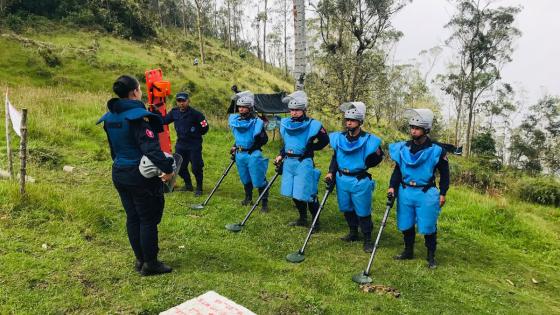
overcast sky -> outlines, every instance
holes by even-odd
[[[515,51],[512,56],[513,61],[505,66],[502,72],[503,81],[514,84],[515,89],[525,89],[524,97],[529,106],[534,103],[545,93],[560,95],[560,15],[560,0],[498,0],[495,5],[508,6],[516,6],[520,5],[524,8],[518,16],[515,24],[522,34],[515,44]],[[419,52],[443,44],[449,34],[444,27],[454,12],[453,6],[446,0],[415,0],[393,18],[393,25],[404,33],[395,50],[395,58],[397,62],[404,63],[408,62],[412,59],[418,59]],[[452,60],[449,50],[442,55],[431,74],[436,74],[445,71],[445,65]]]
[[[525,107],[532,105],[542,96],[546,93],[560,96],[560,0],[494,0],[493,6],[521,6],[522,10],[516,18],[515,25],[523,33],[514,44],[515,50],[512,56],[513,60],[502,69],[502,80],[513,85],[518,98],[523,102]],[[411,63],[421,61],[420,52],[436,46],[444,46],[444,41],[450,34],[444,26],[453,14],[455,10],[448,0],[412,0],[403,10],[396,14],[392,21],[393,25],[404,34],[394,49],[394,63]],[[436,74],[445,72],[446,65],[453,60],[450,48],[444,48],[444,52],[439,57],[435,66],[430,73],[429,82]],[[253,19],[257,11],[262,10],[263,4],[258,0],[245,0],[252,4],[245,13],[249,16],[249,20]],[[432,87],[432,91],[440,98],[442,105],[451,105],[441,94],[437,87]],[[278,5],[278,1],[269,1],[269,11]],[[309,17],[314,15],[313,9],[307,5],[306,13]],[[254,29],[245,26],[247,33],[254,37]],[[310,1],[316,3],[318,0],[306,0],[306,4]],[[292,30],[290,25],[290,34]]]

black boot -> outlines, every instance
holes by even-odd
[[[358,229],[359,222],[356,213],[352,211],[350,212],[343,212],[345,218],[349,227],[349,233],[346,235],[340,238],[343,241],[347,242],[351,242],[359,240]]]
[[[319,204],[317,200],[316,200],[312,202],[308,202],[307,205],[308,209],[311,214],[312,220],[314,220],[317,215],[319,207]],[[319,231],[320,229],[320,223],[318,218],[317,220],[314,227],[312,231],[312,233],[315,233]]]
[[[307,202],[302,201],[294,199],[293,200],[299,213],[299,218],[295,221],[289,223],[288,226],[304,226],[304,227],[308,226],[307,217]]]
[[[424,235],[425,241],[425,245],[427,249],[427,263],[428,261],[427,267],[431,269],[433,269],[437,268],[437,264],[435,260],[435,254],[437,243],[437,233],[432,233],[434,234],[430,234]]]
[[[142,260],[136,259],[135,263],[134,268],[137,272],[140,272],[144,263]]]
[[[250,205],[252,201],[252,193],[253,187],[252,183],[244,184],[245,198],[241,203],[243,206]]]
[[[373,251],[374,245],[371,240],[371,233],[368,234],[364,233],[364,239],[363,248],[364,252],[369,253],[370,253]]]
[[[373,244],[371,241],[371,236],[373,228],[373,223],[371,219],[371,215],[364,217],[358,217],[359,222],[361,230],[364,236],[364,241],[363,248],[365,252],[370,253],[373,251]]]
[[[405,247],[403,252],[400,254],[396,256],[394,256],[394,259],[399,260],[408,260],[413,259],[414,255],[413,256],[413,251],[415,239],[415,228],[413,227],[409,229],[404,231],[403,230],[403,235]]]
[[[141,275],[144,276],[156,275],[161,274],[168,273],[172,272],[172,268],[159,261],[155,260],[156,261],[149,262],[145,262],[142,267],[140,271]]]
[[[269,191],[266,191],[261,200],[261,212],[268,212],[268,201]],[[267,183],[265,181],[265,185],[262,187],[258,188],[259,194],[260,195],[262,194],[266,187]]]

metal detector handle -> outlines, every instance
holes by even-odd
[[[235,159],[232,159],[230,163],[223,173],[221,177],[217,183],[214,187],[211,192],[207,198],[202,204],[202,206],[206,206],[209,201],[224,179],[229,172],[235,162]]]
[[[299,251],[300,254],[304,254],[305,248],[306,247],[308,242],[311,237],[313,229],[314,229],[316,224],[323,209],[327,199],[331,193],[334,189],[334,181],[331,181],[331,183],[327,188],[315,216],[313,219],[312,223],[302,247]]]
[[[277,163],[273,163],[275,166],[275,172],[280,175],[282,175],[283,167],[283,163],[285,159],[285,157],[281,157],[283,158]]]
[[[395,201],[395,195],[392,193],[388,193],[387,195],[387,199],[386,206],[391,207],[392,207]]]
[[[243,227],[253,212],[259,204],[263,197],[269,190],[272,185],[280,174],[276,173],[268,184],[262,192],[257,199],[255,203],[247,214],[243,220],[239,225]]]
[[[382,233],[386,225],[389,214],[394,202],[394,196],[391,194],[389,194],[388,197],[386,205],[387,205],[379,230],[374,246],[374,247],[366,268],[364,271],[364,276],[369,276],[370,270],[376,253],[381,236]]]

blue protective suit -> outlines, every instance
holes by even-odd
[[[263,131],[264,123],[260,118],[256,117],[248,119],[241,119],[240,114],[231,114],[228,120],[229,126],[232,130],[235,140],[235,146],[237,150],[235,157],[238,170],[241,182],[245,185],[252,183],[254,187],[260,188],[266,186],[266,174],[268,167],[268,159],[263,156],[260,148],[253,151],[249,149],[253,147],[256,137]]]
[[[284,142],[284,150],[286,157],[283,164],[281,188],[281,194],[294,199],[302,201],[311,202],[315,199],[318,192],[318,184],[321,174],[319,170],[315,168],[312,158],[305,155],[309,148],[309,143],[312,138],[318,134],[322,127],[319,121],[312,119],[307,119],[300,121],[295,121],[290,118],[281,119],[280,132]]]
[[[329,135],[330,139],[330,144],[335,152],[337,165],[339,170],[336,174],[336,187],[338,204],[340,212],[350,212],[354,211],[360,217],[366,217],[371,215],[372,194],[375,187],[375,181],[368,176],[360,176],[356,174],[367,174],[366,158],[377,151],[381,144],[381,139],[371,134],[366,134],[354,141],[349,141],[346,136],[346,132],[334,132]]]
[[[406,142],[398,142],[389,145],[389,152],[392,160],[396,162],[399,167],[402,174],[402,183],[399,187],[398,191],[397,206],[397,225],[399,230],[404,231],[410,229],[416,224],[421,234],[431,234],[436,232],[437,228],[437,220],[440,212],[439,201],[439,191],[433,182],[435,168],[438,163],[444,150],[438,145],[433,145],[414,154],[410,153],[410,148],[406,146]]]

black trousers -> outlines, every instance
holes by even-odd
[[[131,246],[137,259],[141,261],[150,262],[156,260],[159,251],[158,242],[158,225],[161,221],[164,205],[163,187],[160,179],[156,177],[152,179],[146,179],[140,176],[124,176],[113,171],[113,181],[119,195],[127,216],[126,225],[128,237]]]
[[[202,190],[203,178],[203,172],[204,162],[202,156],[202,147],[194,148],[185,148],[176,146],[176,153],[180,154],[183,158],[183,162],[179,171],[178,174],[185,182],[185,186],[192,186],[192,182],[188,168],[188,165],[191,164],[191,169],[196,181],[196,187]]]

